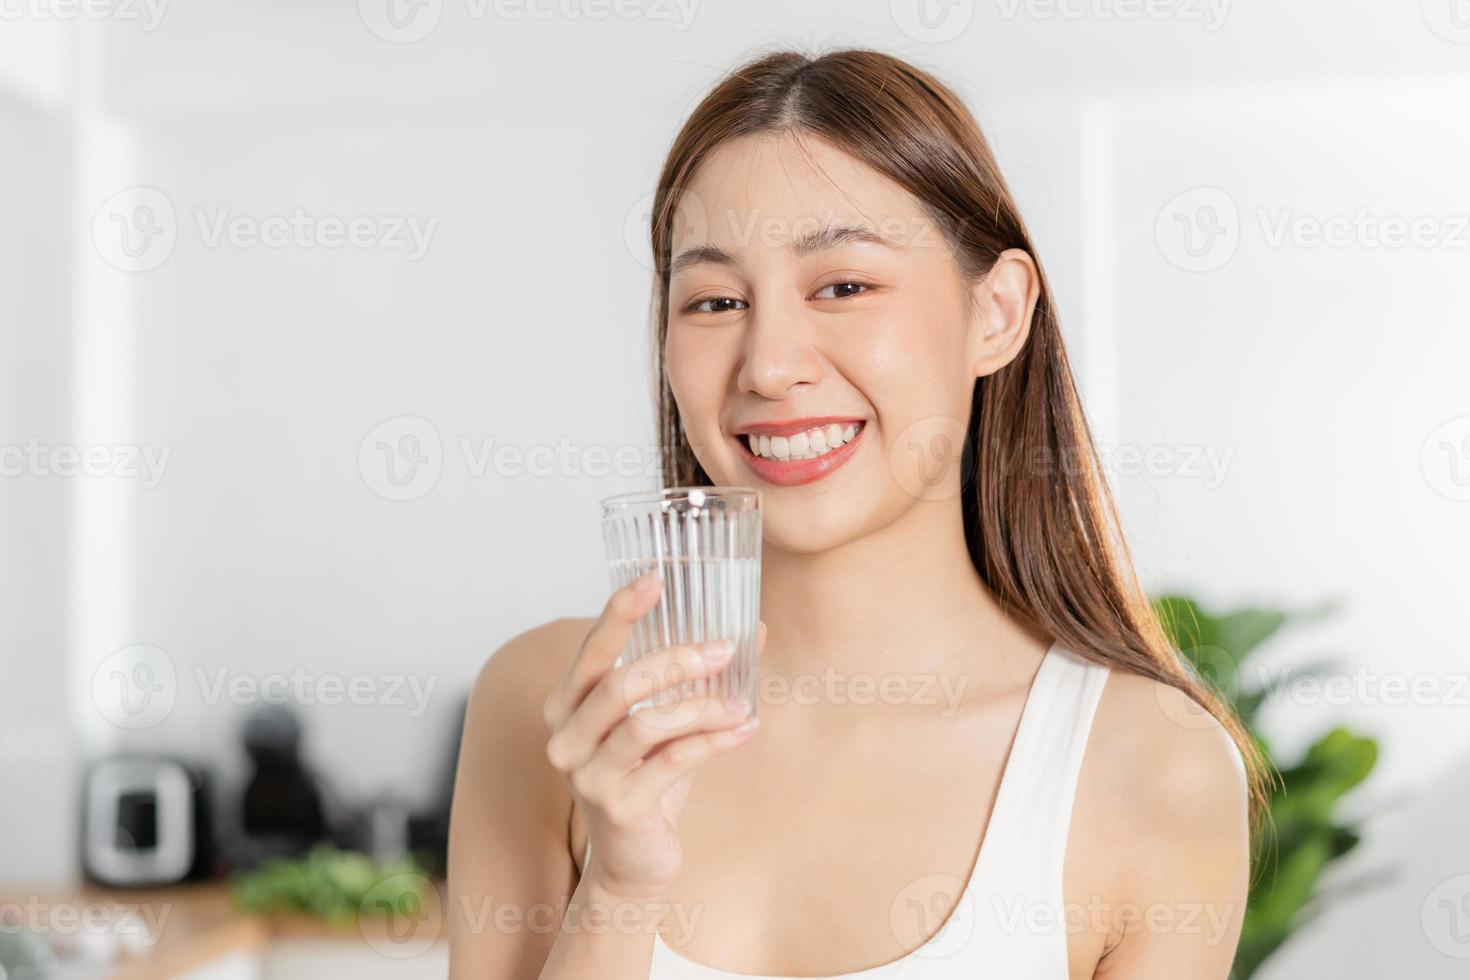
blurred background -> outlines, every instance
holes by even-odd
[[[1262,978],[1470,975],[1470,569],[1470,5],[1463,0],[873,0],[788,3],[717,0],[0,0],[0,801],[0,905],[12,976],[129,969],[137,976],[443,975],[443,947],[432,912],[462,699],[485,657],[513,634],[556,617],[595,614],[609,590],[594,506],[602,495],[654,486],[657,470],[649,341],[648,201],[661,159],[682,119],[725,70],[776,47],[878,47],[938,73],[966,98],[992,142],[1055,286],[1068,346],[1145,586],[1214,624],[1179,646],[1252,715],[1252,727],[1304,789],[1278,802],[1282,836],[1252,912]],[[411,935],[323,925],[375,905],[412,916]],[[96,929],[58,915],[129,906],[177,925],[139,934],[102,912]],[[229,868],[260,871],[228,901],[211,881]],[[239,894],[278,917],[240,934]],[[20,938],[44,933],[50,955]]]

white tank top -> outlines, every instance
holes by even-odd
[[[1048,650],[1031,685],[974,866],[943,926],[927,941],[899,959],[871,968],[843,974],[802,978],[733,973],[699,964],[673,951],[656,932],[649,980],[992,980],[1065,980],[1068,976],[1067,920],[1064,914],[1063,867],[1075,791],[1094,713],[1110,671],[1054,643]],[[932,925],[934,910],[925,906],[927,898],[941,892],[954,893],[958,880],[940,875],[916,883],[913,923],[899,923],[904,911],[902,899],[894,905],[894,929],[915,928],[922,915]],[[591,856],[589,840],[582,867]]]

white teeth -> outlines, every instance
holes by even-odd
[[[746,439],[748,447],[752,453],[763,457],[784,460],[800,460],[816,458],[852,440],[859,429],[859,424],[850,423],[844,426],[835,423],[787,436],[748,435]]]

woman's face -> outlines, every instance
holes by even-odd
[[[1003,297],[997,301],[986,286],[966,284],[948,245],[919,202],[898,185],[819,137],[745,137],[724,144],[701,164],[674,217],[666,369],[686,435],[702,467],[716,484],[754,486],[763,492],[767,541],[794,553],[826,550],[885,526],[926,500],[953,498],[960,490],[959,458],[975,379],[1015,356],[1002,330],[997,340],[986,335],[1009,315]],[[772,458],[753,456],[747,436],[754,429],[766,435],[760,445]],[[850,444],[831,446],[851,431]]]

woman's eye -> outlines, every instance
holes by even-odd
[[[819,290],[816,294],[817,298],[823,298],[838,299],[858,295],[860,291],[869,290],[869,286],[863,283],[850,281],[846,281],[831,284]],[[832,295],[823,295],[828,293]]]
[[[729,297],[711,297],[693,301],[684,308],[684,312],[695,313],[720,313],[743,308],[744,301]]]

